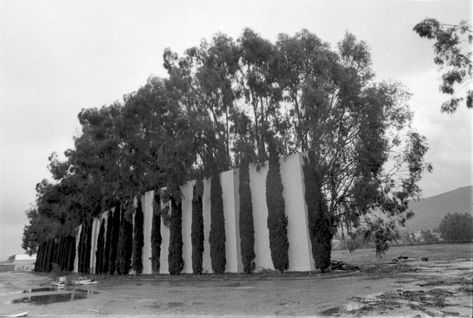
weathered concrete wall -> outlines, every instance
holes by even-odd
[[[96,261],[97,241],[100,228],[101,217],[98,218],[94,218],[93,220],[92,229],[91,242],[90,261],[89,266],[90,264],[90,273],[95,273]]]
[[[78,272],[79,253],[79,247],[80,237],[83,225],[79,225],[76,230],[75,239],[75,249],[74,268],[74,272]]]
[[[194,181],[189,181],[183,186],[181,186],[182,198],[182,234],[183,246],[182,255],[184,263],[183,273],[192,273],[192,245],[191,236],[192,214],[192,207],[193,189]]]
[[[226,263],[225,272],[239,272],[239,263],[241,263],[241,256],[239,253],[239,248],[236,246],[239,245],[239,236],[237,224],[237,216],[239,212],[237,209],[236,202],[239,198],[235,196],[235,179],[239,177],[235,174],[235,170],[230,170],[220,174],[222,189],[222,197],[224,210],[225,230],[225,234],[226,240],[225,244],[226,254]]]
[[[315,269],[313,259],[311,256],[311,249],[308,229],[307,210],[305,199],[304,181],[300,154],[295,154],[280,161],[281,175],[282,182],[284,186],[283,192],[283,196],[285,200],[285,210],[288,217],[288,222],[289,258],[289,271],[309,271]]]
[[[283,194],[285,201],[285,212],[288,218],[289,264],[289,271],[305,271],[314,270],[314,264],[311,254],[311,246],[308,229],[307,212],[301,154],[296,154],[280,160],[280,167],[283,186]],[[224,210],[226,242],[226,272],[243,272],[241,257],[239,223],[240,206],[238,169],[221,172],[222,195]],[[256,270],[269,269],[274,269],[272,262],[269,241],[269,231],[267,225],[268,211],[266,201],[266,179],[268,171],[268,163],[263,166],[250,165],[249,173],[252,198],[255,235],[255,260]],[[192,273],[192,243],[191,236],[193,187],[196,181],[192,180],[180,187],[183,195],[182,202],[182,226],[183,256],[184,264],[183,273]],[[144,217],[143,274],[152,274],[151,247],[151,239],[154,191],[148,191],[141,198]],[[211,183],[210,179],[205,179],[202,199],[204,232],[203,273],[212,273],[211,264],[209,239],[211,222],[211,208],[210,197]],[[165,225],[161,218],[161,236],[160,273],[168,274],[169,234],[169,224]],[[108,215],[104,213],[101,217],[94,220],[93,228],[90,270],[95,271],[95,264],[98,235],[101,219]],[[82,225],[77,229],[76,240],[76,258],[74,264],[74,270],[78,269],[78,246]],[[166,203],[161,203],[163,209]]]
[[[210,254],[210,245],[209,240],[211,219],[210,208],[211,207],[210,200],[210,196],[211,180],[206,178],[203,182],[204,190],[203,192],[202,203],[204,230],[204,242],[203,261],[202,265],[203,269],[203,273],[212,273]]]
[[[255,260],[256,270],[267,269],[274,269],[271,256],[269,241],[269,231],[267,225],[267,221],[268,213],[266,201],[266,179],[268,171],[268,165],[262,166],[257,169],[257,166],[252,164],[249,169],[251,193],[252,197],[253,211],[255,235]]]
[[[144,242],[142,254],[143,274],[151,274],[152,272],[151,255],[152,257],[151,250],[151,235],[152,227],[153,209],[154,191],[147,191],[141,198],[144,219],[143,230]]]
[[[161,245],[160,262],[160,273],[163,274],[169,274],[168,265],[169,243],[169,235],[170,237],[169,224],[165,226],[163,218],[161,218],[161,233],[162,241]],[[170,210],[170,204],[161,203],[161,207],[163,208],[167,205]]]

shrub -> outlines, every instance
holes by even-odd
[[[70,272],[74,270],[74,265],[76,253],[76,242],[75,237],[71,236],[69,236],[68,239],[69,245],[68,260],[66,270]]]
[[[116,271],[118,247],[118,243],[120,231],[120,223],[121,207],[119,202],[117,202],[114,209],[113,214],[113,222],[109,223],[112,228],[110,244],[109,270],[109,274],[113,275]]]
[[[78,272],[81,273],[83,272],[83,261],[84,247],[85,227],[85,223],[82,223],[79,235],[78,254]]]
[[[152,265],[152,269],[153,273],[159,273],[160,269],[160,263],[161,245],[162,239],[160,230],[161,228],[161,220],[159,212],[160,210],[160,198],[158,193],[155,193],[153,207],[152,229],[151,238]]]
[[[211,178],[211,226],[209,239],[210,245],[211,266],[214,273],[221,274],[225,272],[226,259],[225,242],[226,241],[225,234],[225,225],[223,205],[221,182],[219,175],[216,171]]]
[[[38,272],[42,272],[43,270],[43,261],[44,259],[46,242],[42,242],[39,246],[37,252],[37,257],[35,263],[34,271]]]
[[[104,245],[105,225],[105,219],[103,219],[101,223],[101,224],[98,236],[97,243],[96,257],[95,272],[96,274],[100,274],[103,273],[103,261]]]
[[[134,218],[134,229],[133,252],[133,268],[137,274],[141,274],[143,270],[142,255],[142,250],[144,243],[143,226],[144,218],[142,209],[141,198],[138,198],[138,203]]]
[[[182,205],[181,201],[177,202],[175,198],[171,198],[171,207],[170,230],[170,238],[168,259],[169,271],[170,275],[179,275],[184,267],[184,261],[182,257],[182,249],[183,245],[182,236]]]
[[[103,258],[103,273],[109,273],[109,263],[111,242],[113,223],[113,214],[111,210],[108,213],[106,225],[106,234],[104,251]]]
[[[268,211],[268,216],[267,223],[269,231],[269,238],[272,261],[275,268],[281,272],[283,272],[289,268],[289,259],[288,254],[289,244],[287,234],[287,226],[288,222],[287,217],[285,214],[285,204],[283,196],[283,186],[281,180],[279,158],[273,146],[270,146],[269,163],[269,169],[266,181],[266,199]]]
[[[251,191],[249,173],[249,164],[248,160],[242,160],[239,171],[239,191],[240,213],[239,219],[240,239],[240,244],[243,267],[245,273],[251,273],[253,268],[253,262],[255,258],[254,245],[255,238],[254,237],[254,226]]]
[[[87,226],[86,239],[84,260],[85,264],[84,271],[86,274],[90,273],[90,264],[91,248],[92,232],[92,228],[93,220],[92,219],[88,222]]]
[[[193,189],[192,212],[191,238],[192,244],[192,261],[193,273],[198,275],[202,273],[203,269],[202,264],[203,260],[204,242],[204,234],[203,215],[202,206],[203,184],[202,179],[197,179]]]
[[[312,255],[315,263],[315,267],[319,269],[323,272],[330,266],[331,256],[331,243],[333,235],[331,231],[331,223],[327,211],[326,202],[321,187],[322,186],[319,175],[313,165],[315,160],[309,160],[308,158],[304,158],[303,173],[304,171],[305,198],[308,211],[308,216],[309,232],[312,249]]]
[[[118,245],[119,257],[119,261],[118,266],[120,275],[126,275],[129,273],[131,266],[131,260],[133,245],[133,225],[129,217],[131,218],[131,215],[127,216],[123,210],[122,212],[121,223],[119,239]]]
[[[460,242],[465,243],[473,241],[473,219],[472,215],[467,213],[463,214],[456,213],[452,214],[448,213],[447,215],[442,218],[439,228],[440,233],[442,238],[447,242]]]

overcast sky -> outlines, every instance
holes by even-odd
[[[472,184],[472,112],[462,107],[455,115],[440,114],[440,104],[447,98],[438,93],[439,74],[433,63],[432,42],[418,37],[412,30],[413,26],[425,17],[432,17],[446,23],[457,23],[465,18],[471,23],[471,1],[378,1],[115,1],[12,1],[0,0],[0,261],[15,253],[22,253],[21,240],[23,228],[27,221],[24,213],[35,201],[35,183],[50,176],[46,167],[48,155],[54,151],[61,153],[73,146],[72,137],[80,131],[77,115],[82,108],[97,107],[111,103],[144,84],[150,75],[166,76],[161,62],[163,50],[167,47],[180,53],[186,48],[198,45],[202,39],[209,39],[218,31],[237,38],[246,26],[274,42],[278,33],[292,34],[306,28],[334,47],[348,30],[370,45],[376,79],[401,80],[413,95],[410,103],[415,115],[415,127],[428,138],[430,149],[426,159],[434,164],[434,172],[425,176],[421,184],[425,196],[430,196]]]

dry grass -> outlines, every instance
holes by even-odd
[[[466,244],[435,244],[423,245],[397,246],[391,247],[381,259],[377,259],[376,257],[374,248],[368,249],[359,249],[350,254],[347,250],[337,250],[332,252],[332,260],[341,260],[346,263],[358,265],[388,262],[401,255],[411,258],[419,259],[422,257],[426,257],[430,260],[441,260],[448,261],[460,258],[473,258],[473,243],[468,243]]]

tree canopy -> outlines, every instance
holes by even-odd
[[[434,62],[442,72],[442,83],[440,86],[440,90],[443,94],[452,95],[450,99],[442,104],[441,111],[451,113],[456,111],[460,103],[464,102],[468,108],[473,108],[473,90],[467,88],[471,87],[472,73],[472,53],[471,46],[473,39],[473,31],[471,26],[466,21],[462,21],[457,25],[441,23],[435,19],[430,18],[426,18],[414,26],[413,30],[421,37],[436,41],[433,46],[435,55]],[[459,97],[457,92],[466,90],[465,97]]]
[[[277,156],[285,156],[298,152],[310,153],[307,163],[317,171],[318,185],[316,191],[321,192],[329,231],[349,231],[366,223],[362,219],[378,210],[402,223],[412,214],[407,211],[407,201],[420,195],[418,183],[424,170],[431,167],[423,161],[428,148],[425,139],[411,127],[412,114],[407,103],[409,94],[401,84],[375,80],[367,45],[348,32],[335,49],[305,29],[293,35],[280,34],[275,44],[246,28],[237,41],[224,34],[217,34],[211,40],[186,50],[181,57],[169,48],[163,54],[163,65],[169,75],[165,78],[152,77],[138,90],[124,96],[123,101],[96,108],[83,109],[78,116],[83,131],[74,140],[76,148],[67,150],[64,162],[52,154],[49,167],[54,181],[44,181],[38,184],[36,205],[28,214],[30,221],[24,232],[24,248],[33,253],[39,244],[56,235],[70,233],[76,225],[95,216],[120,202],[129,220],[135,197],[149,190],[164,189],[163,200],[173,198],[178,203],[182,196],[178,186],[191,179],[206,177],[240,165],[242,160],[264,165],[269,156],[269,144]]]

